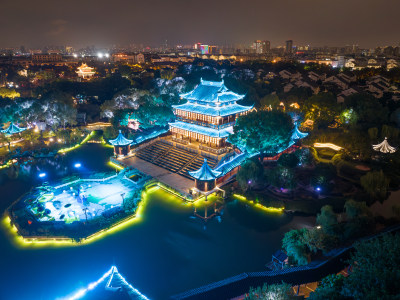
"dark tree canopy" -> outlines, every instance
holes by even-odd
[[[400,274],[399,270],[400,266],[400,235],[387,234],[380,238],[376,238],[370,241],[359,242],[355,246],[355,251],[349,263],[353,264],[353,271],[351,275],[345,279],[342,294],[357,299],[399,299],[400,295],[398,284],[400,280]]]
[[[263,168],[261,164],[257,161],[248,160],[242,165],[237,174],[236,178],[240,186],[243,190],[245,190],[254,183],[255,183],[260,179],[262,178],[263,172]]]
[[[288,146],[291,139],[292,132],[294,127],[291,119],[289,115],[280,111],[275,110],[273,111],[262,111],[256,112],[254,111],[244,116],[239,117],[234,128],[234,133],[229,137],[229,141],[241,149],[246,150],[250,153],[259,153],[262,155],[269,153],[273,154],[283,150]]]

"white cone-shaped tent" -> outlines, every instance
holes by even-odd
[[[375,145],[372,145],[373,149],[376,151],[378,151],[384,153],[392,153],[396,152],[396,148],[393,147],[389,145],[388,140],[387,142],[387,137],[385,137],[384,141],[379,144]]]

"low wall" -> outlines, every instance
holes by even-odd
[[[322,261],[315,261],[305,266],[301,266],[272,271],[250,272],[241,274],[216,282],[176,295],[172,296],[171,299],[190,299],[194,300],[201,299],[230,299],[245,294],[249,292],[250,287],[256,287],[261,286],[266,283],[273,284],[284,282],[293,285],[298,285],[318,281],[322,278],[330,274],[336,273],[343,269],[345,259],[347,259],[353,249],[353,245],[346,247],[338,248],[334,250],[335,254],[331,257]],[[396,232],[400,231],[400,225],[396,225],[371,236],[359,239],[361,241],[370,240],[389,232]]]
[[[74,184],[81,181],[84,182],[103,182],[110,179],[114,178],[119,175],[115,174],[117,175],[113,175],[106,178],[98,179],[79,179],[63,184],[59,185],[54,187],[54,189],[57,189]]]

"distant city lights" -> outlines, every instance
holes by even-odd
[[[106,57],[104,58],[109,58],[109,54],[107,53],[98,52],[97,55],[98,59],[99,57],[100,59]]]

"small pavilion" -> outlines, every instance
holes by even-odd
[[[379,144],[375,145],[372,145],[373,149],[376,151],[384,153],[392,153],[396,152],[396,148],[393,147],[389,145],[388,140],[387,142],[387,137],[385,137],[384,141]]]
[[[304,138],[309,135],[308,134],[308,133],[301,132],[298,128],[297,122],[296,124],[295,122],[295,127],[293,131],[293,133],[291,137],[292,142],[293,141],[296,141]]]
[[[16,125],[12,123],[11,123],[9,127],[7,129],[1,130],[1,132],[7,135],[12,135],[16,133],[19,133],[27,129],[25,128],[19,127]]]
[[[196,171],[189,172],[189,175],[195,179],[195,186],[194,191],[201,194],[205,195],[207,200],[207,196],[217,191],[221,191],[216,184],[217,178],[222,175],[221,171],[214,170],[208,165],[206,157],[204,158],[204,162],[200,169]]]
[[[121,131],[120,129],[119,132],[119,133],[116,139],[112,140],[109,140],[110,144],[114,146],[114,151],[115,155],[120,156],[125,156],[129,154],[130,150],[130,145],[133,141],[126,138],[124,136]]]

